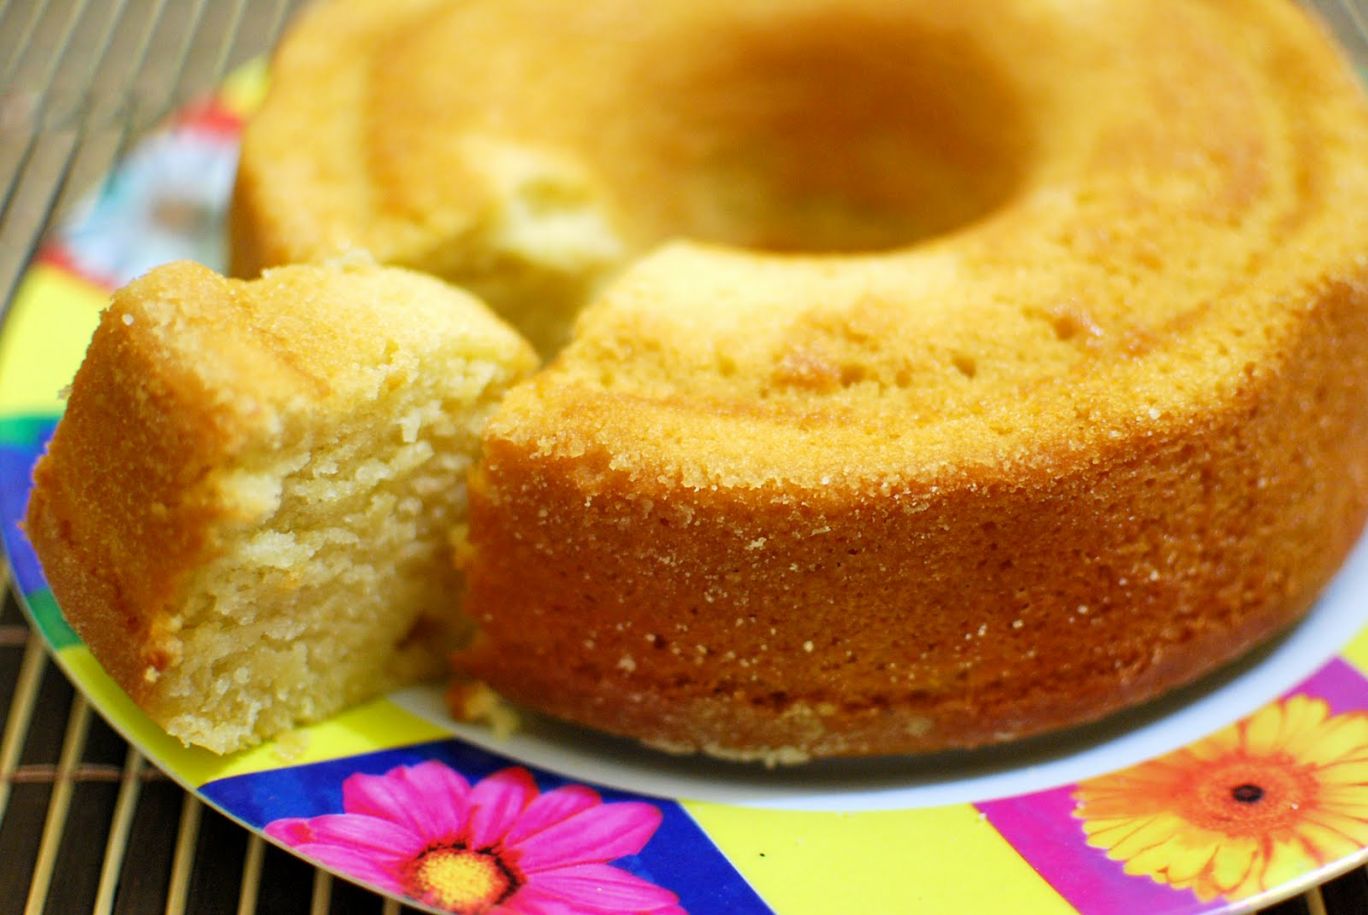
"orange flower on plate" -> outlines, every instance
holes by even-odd
[[[1326,701],[1297,694],[1189,746],[1151,761],[1078,784],[1075,811],[1090,845],[1103,849],[1131,875],[1143,875],[1178,889],[1191,889],[1201,900],[1245,898],[1285,882],[1320,865],[1368,847],[1368,714],[1359,712],[1331,715]]]

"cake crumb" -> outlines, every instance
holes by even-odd
[[[476,681],[454,682],[447,692],[448,707],[455,719],[467,723],[482,723],[488,726],[496,740],[505,740],[519,729],[521,724],[520,716],[509,703],[485,683]]]
[[[275,738],[272,749],[273,755],[282,762],[291,763],[300,759],[308,749],[309,743],[307,732],[300,730],[293,730],[282,733]]]
[[[932,731],[934,723],[930,718],[919,716],[915,716],[908,719],[904,727],[905,732],[912,737],[920,737],[924,736]]]

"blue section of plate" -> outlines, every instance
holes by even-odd
[[[273,822],[290,818],[307,818],[344,813],[343,782],[357,774],[380,776],[400,768],[435,760],[460,774],[473,785],[501,770],[516,767],[530,772],[543,795],[560,787],[583,785],[543,770],[533,770],[515,761],[450,739],[312,764],[227,778],[205,784],[200,790],[205,799],[261,830]],[[680,905],[689,912],[766,913],[770,910],[677,802],[591,785],[605,804],[626,801],[650,804],[661,812],[660,824],[641,852],[615,860],[613,865],[678,895]]]
[[[42,453],[57,421],[56,417],[25,417],[21,418],[7,418],[0,422],[0,519],[4,547],[9,559],[13,575],[22,594],[31,594],[47,586],[38,561],[20,527],[27,503],[33,465]]]

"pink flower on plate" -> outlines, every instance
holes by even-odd
[[[522,768],[507,768],[480,781],[472,788],[462,776],[441,762],[431,761],[398,767],[381,776],[354,774],[343,783],[344,814],[278,819],[267,825],[265,833],[322,864],[386,890],[464,915],[569,915],[573,913],[650,913],[683,915],[675,894],[607,862],[641,851],[663,819],[658,807],[642,802],[603,803],[596,791],[580,784],[540,793],[531,773]]]

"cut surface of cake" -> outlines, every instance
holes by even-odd
[[[195,264],[162,266],[116,293],[100,322],[47,453],[39,462],[25,525],[63,612],[106,670],[166,731],[188,743],[227,753],[439,670],[459,619],[460,581],[451,564],[451,532],[465,517],[465,472],[476,454],[482,426],[504,388],[536,367],[529,345],[472,297],[419,274],[361,264],[280,268],[253,282],[231,281]]]

